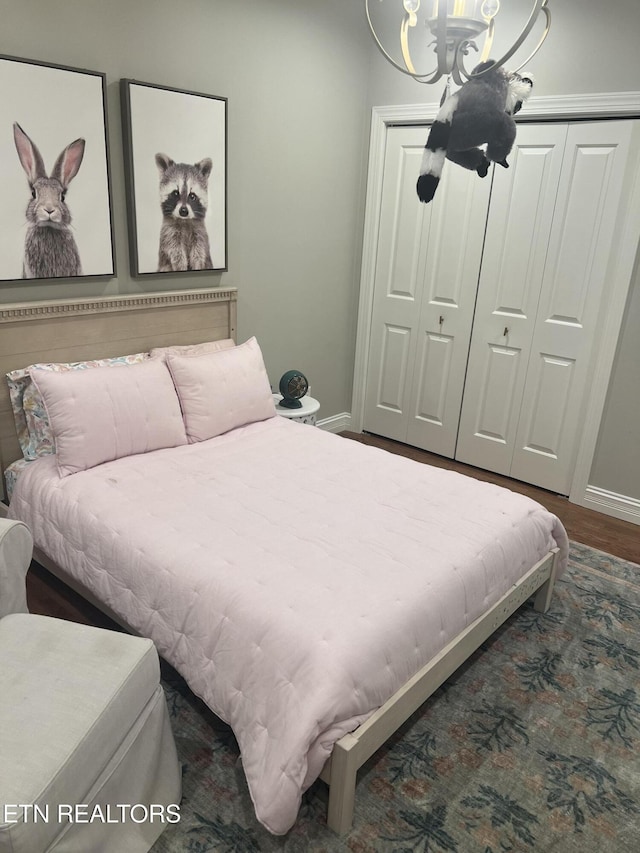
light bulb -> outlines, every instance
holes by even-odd
[[[499,0],[485,0],[481,8],[481,13],[485,19],[490,20],[498,13],[500,6]]]

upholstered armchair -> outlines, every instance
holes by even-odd
[[[107,853],[147,853],[168,823],[179,820],[181,773],[160,675],[158,655],[151,640],[41,615],[28,614],[24,581],[32,557],[33,540],[25,524],[0,517],[0,668],[3,674],[0,695],[0,853],[76,853],[89,850]]]

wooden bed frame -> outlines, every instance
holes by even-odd
[[[0,374],[38,362],[65,362],[108,357],[148,350],[155,346],[191,343],[236,337],[236,290],[212,288],[143,295],[119,296],[99,299],[67,300],[15,304],[0,306]],[[354,732],[346,735],[337,742],[320,776],[329,786],[328,826],[340,835],[349,831],[353,816],[357,771],[388,739],[503,622],[530,597],[535,595],[534,608],[544,613],[550,604],[558,566],[558,554],[555,548],[541,560],[490,609],[462,632]],[[0,393],[0,471],[21,457],[6,383],[2,381]],[[33,558],[129,631],[128,626],[37,548]],[[0,503],[0,515],[6,514],[6,503]]]

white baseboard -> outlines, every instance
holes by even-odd
[[[617,518],[640,525],[640,499],[622,495],[590,485],[586,489],[582,505]]]
[[[343,413],[318,420],[316,426],[329,432],[338,433],[342,431],[351,429],[351,415],[348,411]]]

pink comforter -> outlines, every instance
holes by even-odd
[[[152,638],[160,651],[215,713],[232,726],[241,748],[243,765],[258,819],[273,833],[285,834],[295,821],[302,793],[319,774],[336,740],[362,722],[452,638],[502,596],[523,573],[557,544],[566,560],[567,535],[557,518],[524,496],[444,470],[427,466],[276,417],[201,443],[121,459],[60,479],[52,456],[34,462],[18,479],[9,514],[28,523],[37,544],[139,633]]]

